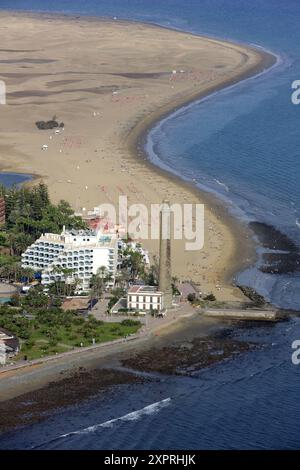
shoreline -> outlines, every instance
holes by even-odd
[[[94,397],[101,398],[101,394],[116,386],[124,384],[141,383],[166,379],[170,375],[184,375],[192,377],[197,368],[204,369],[237,357],[237,353],[242,354],[252,349],[251,343],[236,341],[233,336],[228,338],[228,331],[233,331],[234,327],[231,323],[221,324],[215,320],[202,318],[195,315],[187,321],[181,318],[181,325],[174,325],[159,336],[153,336],[135,346],[131,345],[128,349],[119,348],[117,352],[111,352],[99,357],[95,354],[90,354],[88,361],[79,360],[72,369],[68,369],[59,360],[52,364],[49,376],[46,371],[36,366],[31,368],[29,372],[31,383],[21,383],[26,377],[20,374],[16,383],[16,376],[12,375],[5,380],[11,381],[11,389],[0,382],[1,399],[0,406],[4,418],[0,425],[0,435],[10,432],[17,432],[25,426],[46,420],[61,410],[66,410],[70,407],[86,402]],[[156,362],[153,367],[145,365],[145,359],[154,349],[157,353]],[[165,353],[173,351],[173,347],[177,350],[180,358],[178,364],[174,356],[171,363]],[[191,345],[192,352],[189,348],[182,350],[181,343]],[[220,356],[219,352],[224,346],[224,354]],[[215,356],[211,354],[212,350],[217,352]],[[177,366],[182,370],[177,373]],[[17,392],[13,387],[17,384]],[[137,361],[136,368],[133,364]]]
[[[189,106],[195,105],[216,93],[223,91],[250,79],[254,79],[264,73],[268,73],[279,61],[279,57],[260,47],[204,35],[162,25],[135,20],[121,19],[114,21],[112,17],[69,14],[57,12],[34,12],[18,10],[9,10],[1,9],[0,14],[10,12],[18,17],[36,18],[44,20],[49,19],[54,19],[77,23],[81,21],[96,23],[122,23],[126,25],[139,24],[144,25],[148,28],[157,28],[189,35],[197,38],[201,38],[213,43],[224,45],[229,48],[241,48],[255,53],[260,60],[248,69],[238,73],[220,83],[214,84],[204,90],[194,92],[179,99],[174,103],[161,106],[130,128],[126,137],[126,143],[130,153],[139,163],[144,165],[154,172],[190,191],[206,205],[228,228],[234,241],[233,261],[222,279],[227,283],[231,283],[236,275],[243,270],[253,265],[257,259],[256,248],[257,244],[253,238],[253,234],[249,227],[236,217],[229,213],[228,205],[219,195],[197,187],[190,181],[184,179],[170,170],[166,170],[151,161],[150,157],[145,148],[149,133],[164,120],[173,116],[177,112]],[[33,185],[42,180],[47,180],[47,176],[43,176],[30,172],[31,181],[25,182],[25,185]],[[11,170],[16,173],[13,166],[9,166],[3,169],[0,164],[1,172],[5,173]],[[247,261],[239,261],[240,255],[246,253]]]
[[[248,47],[253,50],[261,54],[261,63],[246,72],[242,72],[233,79],[229,79],[221,84],[211,86],[209,90],[194,93],[189,97],[183,98],[182,102],[177,102],[175,106],[161,108],[138,124],[132,129],[128,136],[128,145],[133,155],[138,159],[143,159],[145,164],[153,171],[163,175],[192,191],[196,196],[200,197],[205,206],[209,205],[211,211],[215,212],[226,224],[235,240],[235,252],[233,256],[233,261],[224,278],[225,282],[232,282],[234,277],[241,271],[252,265],[257,259],[256,248],[257,244],[254,240],[254,235],[249,226],[230,213],[228,205],[219,195],[199,188],[195,186],[192,181],[185,179],[169,169],[165,170],[158,165],[151,161],[150,156],[146,149],[148,136],[153,129],[166,119],[172,119],[173,115],[187,107],[195,105],[210,97],[214,94],[232,87],[250,79],[255,79],[263,73],[267,73],[277,66],[278,61],[278,57],[266,51],[260,51],[256,48]],[[245,263],[238,260],[241,253],[245,254],[249,260]],[[159,161],[159,155],[155,155]]]
[[[176,93],[181,96],[167,96],[167,104],[154,105],[155,109],[148,110],[141,120],[139,115],[134,115],[133,119],[127,120],[125,131],[120,132],[121,139],[125,140],[124,152],[127,151],[126,156],[131,165],[136,163],[140,168],[149,170],[152,179],[156,174],[162,181],[161,185],[164,190],[166,182],[178,190],[180,195],[192,195],[195,200],[205,203],[207,212],[220,232],[220,247],[226,246],[226,258],[222,266],[217,273],[213,273],[212,278],[207,284],[212,287],[221,276],[224,284],[224,297],[242,300],[242,295],[231,284],[234,274],[245,267],[245,258],[253,260],[256,255],[254,242],[251,238],[249,229],[228,213],[227,207],[222,200],[195,187],[192,183],[185,181],[153,164],[147,157],[146,161],[144,146],[146,137],[155,124],[178,110],[207,96],[217,91],[241,82],[257,75],[268,67],[272,67],[276,61],[276,57],[253,48],[245,46],[236,45],[227,41],[218,40],[176,30],[176,37],[184,38],[190,36],[211,46],[215,45],[221,49],[232,49],[242,55],[241,50],[245,56],[245,51],[255,55],[258,62],[244,70],[238,73],[234,69],[230,71],[231,76],[225,80],[221,76],[218,82],[199,90],[187,93],[183,88]],[[43,18],[43,22],[48,17],[57,19],[62,17],[64,21],[68,18],[74,25],[83,22],[89,25],[91,20],[86,17],[71,17],[58,15],[25,13],[26,18]],[[140,27],[143,23],[138,22],[102,20],[101,18],[93,17],[92,23],[121,26],[124,24],[130,27]],[[146,23],[145,29],[155,29],[158,33],[162,29],[167,32],[175,30]],[[18,162],[14,162],[9,166],[15,174],[14,165],[18,166]],[[44,179],[47,184],[50,178],[48,174]],[[63,188],[63,195],[67,194],[67,187]],[[89,358],[79,358],[77,364],[81,359],[87,362]],[[75,364],[69,364],[68,370],[73,368]],[[24,14],[22,13],[15,16],[23,18]],[[207,247],[209,255],[213,248]],[[178,328],[180,328],[180,321],[176,319]],[[188,256],[184,252],[183,261]],[[136,182],[133,175],[130,180]],[[113,143],[118,146],[118,141]],[[192,264],[190,271],[194,269]],[[45,378],[49,381],[49,375]],[[91,176],[91,169],[88,174]],[[34,173],[29,173],[34,177]],[[151,335],[147,339],[151,340]],[[125,159],[122,157],[121,162]],[[115,354],[114,350],[111,354]]]
[[[14,366],[8,366],[0,371],[0,403],[9,399],[17,397],[25,393],[37,390],[45,386],[50,382],[60,381],[62,374],[71,375],[77,368],[84,367],[88,370],[111,367],[117,366],[124,356],[129,356],[133,353],[139,352],[153,348],[158,344],[168,344],[170,338],[177,337],[181,334],[183,329],[189,329],[190,323],[197,322],[199,329],[196,334],[201,336],[209,334],[225,322],[211,318],[203,318],[193,310],[189,312],[181,314],[177,318],[169,317],[166,322],[147,331],[137,334],[134,338],[126,340],[118,340],[108,343],[101,343],[95,346],[86,348],[82,350],[78,349],[55,356],[51,356]]]

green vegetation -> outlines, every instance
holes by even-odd
[[[214,294],[212,293],[210,294],[209,294],[203,298],[204,301],[213,302],[217,301],[216,300],[216,298]]]
[[[226,308],[228,307],[228,303],[227,302],[215,300],[216,301],[198,300],[199,301],[195,300],[197,301],[192,305],[195,305],[203,309],[206,308],[212,308],[217,309]]]
[[[31,188],[24,187],[20,188],[15,187],[8,189],[3,186],[0,187],[0,196],[4,197],[6,213],[6,228],[2,236],[5,242],[3,246],[9,246],[12,255],[20,255],[29,244],[43,233],[47,232],[60,233],[64,225],[68,228],[80,229],[85,228],[85,224],[80,217],[76,217],[69,203],[61,200],[57,206],[50,203],[47,186],[41,183]]]
[[[101,266],[98,270],[96,275],[93,275],[91,279],[90,286],[91,286],[90,297],[91,305],[93,305],[94,301],[98,301],[102,296],[107,283],[111,281],[112,277],[105,266]]]
[[[153,260],[153,265],[151,265],[149,269],[145,271],[143,275],[143,279],[146,285],[154,286],[158,286],[159,281],[159,264],[157,259],[154,255]]]
[[[72,311],[64,311],[58,307],[48,307],[49,301],[46,295],[40,292],[35,296],[30,295],[22,301],[23,306],[28,305],[31,310],[30,317],[24,315],[24,311],[23,307],[15,308],[5,305],[0,308],[0,326],[10,331],[20,338],[21,342],[21,352],[15,359],[23,359],[24,355],[29,360],[70,350],[76,347],[84,347],[99,343],[110,341],[136,333],[140,326],[140,322],[131,320],[125,320],[120,323],[108,323],[96,320],[92,315],[86,319],[78,315]]]
[[[122,326],[133,327],[138,327],[140,326],[140,322],[135,320],[130,319],[127,319],[123,320],[121,324]]]
[[[64,225],[69,229],[80,229],[85,228],[85,224],[81,218],[75,216],[73,211],[69,204],[65,201],[60,201],[58,205],[54,205],[50,203],[47,186],[41,183],[32,188],[22,187],[23,188],[14,187],[9,189],[0,185],[0,196],[5,199],[6,222],[0,233],[0,277],[8,279],[10,281],[20,281],[23,277],[30,281],[34,278],[34,274],[32,270],[26,269],[22,269],[20,262],[20,255],[43,233],[47,232],[60,233]]]
[[[218,301],[213,293],[206,295],[203,297],[197,298],[197,296],[193,293],[189,294],[188,293],[187,299],[193,306],[198,307],[202,309],[209,308],[213,308],[217,309],[220,308],[224,308],[227,306],[226,302],[220,301]]]
[[[196,297],[195,293],[190,293],[189,295],[188,293],[187,299],[190,303],[194,303],[196,299]]]
[[[180,292],[177,287],[178,279],[176,276],[173,276],[172,279],[172,290],[173,296],[180,296]]]
[[[16,359],[22,359],[26,356],[28,360],[68,351],[76,347],[84,347],[103,342],[110,341],[136,333],[140,327],[140,321],[126,320],[120,323],[111,323],[98,321],[92,316],[85,318],[73,311],[65,311],[61,308],[62,298],[73,294],[76,287],[76,282],[72,283],[57,281],[50,285],[46,293],[40,284],[31,287],[26,296],[17,294],[13,295],[10,304],[0,306],[0,327],[5,328],[15,334],[21,340],[21,351]],[[8,189],[0,186],[0,196],[5,199],[6,221],[0,232],[0,276],[12,282],[34,280],[35,274],[31,269],[25,269],[21,267],[20,256],[41,234],[47,232],[60,233],[64,226],[68,229],[82,229],[87,228],[81,218],[74,216],[74,212],[66,201],[61,201],[57,206],[50,203],[47,187],[42,183],[30,189],[25,187]],[[101,267],[96,275],[91,279],[91,304],[102,296],[107,284],[111,278],[105,267]],[[141,255],[131,254],[132,270],[134,274],[142,270]],[[71,270],[64,270],[58,267],[58,271],[66,278],[72,274]],[[121,293],[121,289],[116,289],[112,295],[118,297]]]
[[[111,292],[111,296],[109,299],[108,305],[107,307],[107,311],[109,314],[111,309],[122,297],[126,297],[126,290],[122,288],[114,288]]]
[[[145,274],[145,265],[143,255],[137,251],[136,251],[131,248],[126,248],[123,252],[123,259],[122,268],[126,273],[128,270],[129,277],[135,279],[141,277]]]
[[[125,249],[121,250],[120,255],[122,261],[121,268],[118,272],[118,275],[116,281],[116,285],[121,288],[124,288],[128,286],[129,281],[142,281],[145,285],[156,286],[158,285],[159,271],[159,266],[155,256],[153,258],[153,264],[149,268],[145,262],[144,255],[139,251],[138,251],[141,245],[137,243],[136,245],[136,249],[127,246]]]

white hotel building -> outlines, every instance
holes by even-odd
[[[45,233],[22,254],[22,268],[30,268],[41,273],[42,279],[42,284],[47,285],[52,283],[57,280],[64,280],[64,274],[59,272],[60,268],[73,270],[69,278],[80,280],[81,288],[88,289],[92,275],[97,273],[100,267],[104,266],[111,275],[114,283],[117,265],[118,252],[117,237],[111,234],[106,235],[99,231],[88,230],[68,231],[65,230],[60,234]]]

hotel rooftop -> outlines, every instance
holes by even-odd
[[[22,255],[22,266],[41,272],[43,284],[48,284],[58,280],[64,280],[64,275],[58,272],[59,268],[71,270],[70,277],[79,279],[88,289],[90,280],[93,274],[97,274],[98,270],[103,266],[107,269],[114,279],[116,273],[118,252],[117,237],[112,234],[104,234],[100,231],[88,230],[74,230],[66,231],[65,228],[61,234],[46,233],[33,243]]]
[[[129,289],[128,294],[132,294],[147,293],[151,294],[152,293],[158,293],[158,288],[155,286],[142,286],[137,285],[133,286]]]
[[[112,235],[104,234],[102,232],[90,229],[86,230],[74,230],[68,231],[64,230],[61,234],[46,233],[41,236],[36,243],[40,245],[45,246],[64,245],[64,249],[73,248],[76,246],[103,247],[115,246],[114,245],[116,237]]]

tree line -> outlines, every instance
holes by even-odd
[[[5,200],[5,225],[1,228],[0,235],[0,275],[11,280],[18,280],[22,274],[19,257],[32,243],[44,233],[48,232],[55,233],[60,233],[65,225],[67,229],[82,229],[86,228],[85,222],[79,217],[74,215],[74,212],[70,205],[67,201],[62,200],[56,205],[51,203],[47,187],[44,183],[40,183],[33,187],[17,187],[7,188],[4,186],[0,186],[0,196]]]

